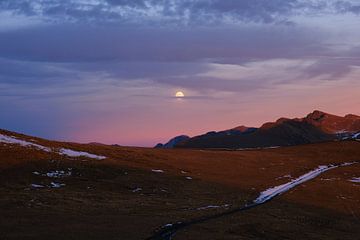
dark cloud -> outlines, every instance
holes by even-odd
[[[76,26],[65,25],[56,27],[52,26],[13,32],[0,33],[0,51],[3,58],[19,59],[33,61],[62,62],[106,62],[129,61],[155,61],[160,62],[167,61],[176,62],[211,61],[225,61],[233,59],[240,61],[258,60],[276,58],[295,58],[316,55],[323,55],[328,49],[322,45],[323,34],[319,31],[315,32],[307,29],[288,27],[257,27],[229,28],[222,29],[218,28],[194,28],[180,31],[171,29],[157,28],[137,29],[125,28]]]
[[[335,8],[338,12],[343,13],[349,13],[360,14],[360,3],[356,2],[342,1],[337,1],[334,5]]]
[[[64,79],[80,80],[79,71],[74,70],[70,71],[59,64],[47,63],[33,62],[23,61],[4,59],[0,58],[0,83],[17,84],[32,86],[40,85],[44,85],[45,82],[48,87],[55,84],[63,83]]]
[[[91,76],[102,81],[110,80],[112,84],[120,84],[124,81],[146,79],[153,82],[169,86],[178,86],[200,91],[204,91],[216,89],[226,91],[248,91],[268,86],[273,78],[263,79],[256,76],[247,79],[239,76],[238,80],[228,81],[214,77],[204,77],[198,75],[211,70],[209,63],[244,65],[249,63],[264,62],[274,59],[317,60],[310,67],[292,66],[294,75],[283,81],[286,82],[310,79],[325,74],[335,77],[340,77],[349,72],[354,61],[349,60],[345,61],[333,60],[339,57],[354,57],[359,56],[355,50],[341,53],[332,50],[331,45],[324,44],[323,40],[328,36],[320,31],[315,32],[310,29],[291,26],[265,26],[234,28],[195,28],[179,31],[166,28],[155,28],[139,29],[107,27],[94,27],[82,25],[60,25],[56,27],[51,26],[39,27],[35,29],[24,29],[17,31],[0,33],[0,50],[2,58],[0,62],[0,82],[16,84],[27,84],[35,86],[50,86],[60,84],[67,86],[75,82],[84,82]],[[259,71],[270,71],[259,67]],[[299,69],[304,73],[299,77]]]
[[[170,25],[192,25],[222,23],[250,22],[263,23],[289,23],[292,16],[302,14],[327,12],[330,11],[359,13],[359,6],[350,1],[298,0],[197,0],[100,0],[87,2],[75,0],[2,0],[0,3],[0,9],[13,11],[18,14],[24,14],[30,16],[39,16],[50,22],[83,21],[95,23],[113,22],[116,23],[130,23],[142,26],[150,24]]]
[[[107,3],[113,6],[122,6],[143,8],[147,8],[152,5],[157,3],[159,4],[163,4],[167,2],[165,1],[160,0],[156,1],[152,1],[138,0],[105,0]]]

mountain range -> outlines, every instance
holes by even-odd
[[[360,137],[360,116],[349,114],[343,117],[316,110],[302,118],[296,118],[292,119],[286,118],[281,118],[274,122],[267,122],[258,128],[252,127],[241,126],[218,132],[212,131],[202,135],[191,137],[184,135],[179,136],[172,139],[166,144],[158,144],[156,148],[221,148],[232,149],[259,148],[300,145],[314,143],[339,140],[356,139]]]

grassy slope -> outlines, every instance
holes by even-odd
[[[195,210],[201,206],[229,204],[233,207],[240,206],[253,199],[261,190],[290,181],[286,178],[276,179],[288,174],[296,177],[322,164],[360,160],[360,142],[337,142],[267,150],[234,152],[191,150],[167,150],[90,145],[54,142],[36,139],[38,143],[53,147],[66,147],[107,156],[107,160],[99,161],[82,158],[76,160],[57,155],[12,145],[0,144],[0,239],[144,239],[157,227],[172,221],[186,219],[222,210]],[[353,177],[360,177],[360,166],[352,166],[327,172],[318,178],[301,186],[257,209],[194,226],[178,234],[176,239],[265,239],[353,239],[360,234],[360,185],[347,181]],[[72,167],[73,176],[58,180],[32,174],[33,171],[46,172],[52,170],[64,170]],[[31,183],[48,185],[52,181],[57,181],[67,184],[63,189],[29,189]],[[154,173],[150,169],[162,169],[166,173]],[[131,192],[138,187],[144,189],[139,192]],[[184,176],[192,176],[193,180],[188,180]],[[182,170],[189,173],[182,174]]]

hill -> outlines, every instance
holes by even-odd
[[[221,214],[244,206],[254,201],[263,192],[270,188],[287,183],[322,166],[332,166],[336,164],[357,162],[360,158],[360,143],[356,141],[341,141],[280,148],[243,151],[220,151],[206,150],[134,148],[96,144],[83,144],[51,141],[7,131],[0,130],[0,239],[88,239],[145,239],[160,227],[171,223],[184,222],[201,217],[210,217],[220,213],[220,217],[196,225],[192,225],[176,234],[175,239],[297,239],[301,236],[310,239],[355,239],[360,234],[358,216],[360,216],[359,164],[348,165],[323,173],[312,180],[302,184],[278,197],[272,201],[243,213]]]

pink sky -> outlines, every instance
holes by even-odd
[[[23,5],[11,0],[3,0],[0,5],[0,127],[11,130],[46,138],[71,141],[115,143],[123,145],[152,146],[181,134],[192,136],[215,130],[223,130],[242,125],[258,127],[265,122],[274,121],[281,117],[302,117],[316,109],[339,115],[351,113],[360,115],[360,80],[360,32],[359,3],[353,0],[303,1],[278,1],[256,0],[228,1],[221,0],[185,1],[109,1],[105,0],[89,1],[50,1],[32,0]],[[174,94],[181,89],[187,96],[181,101],[174,98]]]

